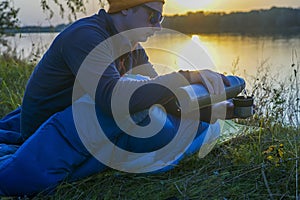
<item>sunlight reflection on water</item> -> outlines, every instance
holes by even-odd
[[[233,74],[233,63],[238,60],[236,68],[234,72],[238,75],[247,76],[255,76],[258,68],[266,61],[264,67],[270,67],[270,75],[278,74],[280,71],[281,80],[293,72],[291,68],[292,60],[292,51],[300,52],[300,37],[294,36],[287,37],[279,36],[253,36],[231,35],[196,35],[181,37],[177,35],[166,34],[152,37],[148,40],[156,44],[169,49],[171,46],[176,51],[193,58],[193,60],[199,59],[203,63],[202,67],[206,65],[211,68],[215,66],[217,71]],[[40,57],[50,44],[58,33],[34,33],[30,34],[17,34],[14,36],[7,37],[11,44],[16,50],[17,55],[23,58],[36,54]],[[163,52],[156,49],[147,49],[151,63],[165,63],[172,67],[164,69],[158,69],[159,73],[163,74],[173,70],[184,69],[190,69],[189,63],[181,59],[176,55],[173,55],[167,52]],[[201,57],[201,52],[195,52],[193,48],[195,44],[201,45],[211,58],[212,62],[206,62]],[[6,48],[0,47],[2,53]],[[296,60],[300,60],[299,56]]]

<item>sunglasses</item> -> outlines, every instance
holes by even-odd
[[[164,18],[162,15],[162,13],[150,7],[145,4],[142,4],[142,8],[143,7],[150,11],[149,20],[149,21],[152,25],[156,25],[158,23],[162,24],[161,23],[163,22]]]

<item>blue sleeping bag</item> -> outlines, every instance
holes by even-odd
[[[21,106],[0,120],[0,196],[13,196],[34,195],[41,192],[49,193],[53,192],[58,185],[64,181],[75,181],[103,171],[108,168],[94,157],[86,148],[83,144],[77,132],[74,122],[72,110],[72,105],[64,110],[55,114],[42,124],[36,132],[24,142],[20,134],[20,118]],[[171,141],[175,135],[180,121],[178,118],[168,114],[164,125],[157,135],[149,138],[134,138],[129,136],[117,127],[113,119],[98,112],[97,115],[99,121],[104,122],[102,127],[105,131],[108,137],[118,146],[124,148],[128,147],[131,151],[141,152],[149,152],[163,147]],[[211,126],[206,123],[200,123],[195,137],[184,153],[173,159],[171,165],[166,166],[154,172],[156,173],[171,170],[184,156],[194,153],[201,148],[203,141],[207,141],[206,136],[210,135]],[[231,81],[232,87],[245,85],[242,79],[232,78]],[[147,124],[149,119],[146,118],[138,124],[142,126]],[[212,131],[219,131],[218,125]],[[244,88],[239,87],[237,94]],[[85,104],[91,104],[81,101]]]
[[[18,126],[18,122],[20,115],[20,107],[1,121],[1,138],[0,155],[2,156],[0,159],[0,196],[33,195],[40,192],[52,192],[55,187],[63,181],[74,181],[105,170],[107,167],[102,164],[89,153],[81,142],[76,131],[72,118],[72,109],[70,107],[65,110],[54,115],[48,120],[29,138],[23,143],[19,139]],[[203,123],[199,128],[197,137],[194,143],[185,154],[193,153],[198,150],[205,136],[205,132],[209,125]],[[173,122],[171,122],[171,115],[169,119],[161,132],[163,134],[168,133],[169,136],[164,139],[169,140],[174,132]],[[153,140],[145,143],[150,147],[141,146],[135,148],[153,148],[153,146],[160,146],[161,140],[151,139]],[[16,125],[11,130],[2,128],[15,123]],[[171,165],[159,171],[166,171],[173,168]],[[122,132],[116,128],[114,130],[118,135]],[[173,162],[177,164],[180,158]],[[121,144],[126,139],[122,139]]]

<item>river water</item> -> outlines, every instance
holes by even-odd
[[[171,70],[188,68],[189,62],[183,62],[177,54],[183,54],[187,57],[193,54],[200,59],[199,63],[202,62],[201,68],[208,67],[223,73],[232,74],[232,73],[243,76],[257,76],[258,68],[268,68],[271,76],[277,76],[283,81],[294,72],[291,65],[299,63],[300,57],[300,37],[296,36],[289,37],[277,36],[255,36],[233,35],[191,35],[185,36],[173,34],[160,34],[149,39],[150,40],[142,45],[146,47],[151,62],[171,66],[170,68],[165,68],[161,67],[157,68],[160,73],[166,73]],[[38,60],[54,39],[58,33],[32,33],[30,34],[18,34],[7,38],[11,46],[15,48],[18,56],[30,59],[34,58]],[[205,51],[211,62],[205,61],[201,56]],[[195,50],[195,44],[199,44],[204,51]],[[166,47],[169,51],[158,50],[160,47]],[[2,52],[6,49],[0,46],[0,51]],[[151,46],[148,50],[147,46]]]

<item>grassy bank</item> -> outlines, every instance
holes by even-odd
[[[296,191],[296,175],[298,177],[296,165],[297,158],[296,153],[297,145],[295,141],[296,130],[276,126],[272,130],[264,129],[254,131],[246,136],[241,136],[223,144],[218,145],[203,159],[199,159],[197,155],[189,157],[183,161],[172,171],[166,173],[155,175],[136,175],[123,173],[111,170],[75,183],[69,184],[62,184],[53,199],[166,199],[175,195],[179,199],[268,199],[295,199]],[[265,152],[273,146],[275,151]],[[282,150],[283,154],[281,157],[276,152]],[[268,157],[273,156],[274,160]],[[279,146],[283,144],[282,148]]]
[[[166,199],[170,197],[182,199],[295,199],[299,193],[298,189],[299,165],[298,167],[300,144],[299,139],[299,126],[294,123],[286,124],[280,120],[286,117],[287,112],[295,112],[286,108],[291,106],[289,101],[283,101],[291,90],[283,88],[281,92],[271,81],[262,82],[259,76],[253,92],[256,96],[257,114],[251,119],[235,121],[241,125],[236,131],[240,133],[238,136],[226,142],[219,142],[215,147],[205,158],[200,159],[196,154],[185,159],[173,170],[165,173],[153,175],[146,175],[130,174],[112,170],[104,172],[74,183],[62,183],[54,195],[50,197],[40,195],[33,199],[143,199]],[[20,105],[26,82],[33,68],[32,64],[9,57],[2,57],[0,59],[0,76],[1,80],[0,91],[0,116],[3,116]],[[270,99],[268,104],[267,97]]]
[[[0,58],[0,117],[4,117],[3,116],[17,107],[21,104],[21,102],[25,88],[26,83],[34,67],[34,65],[7,55],[2,55]]]

